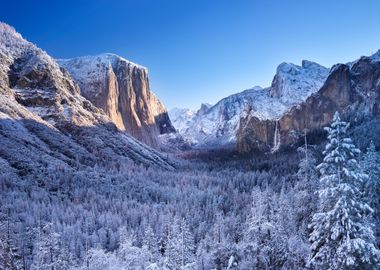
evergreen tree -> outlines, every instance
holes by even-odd
[[[53,231],[52,224],[48,223],[42,227],[44,228],[39,229],[37,241],[33,249],[33,264],[31,265],[31,269],[42,270],[65,270],[70,268],[70,255],[67,250],[63,245],[59,234]]]
[[[299,232],[302,237],[307,241],[309,233],[308,230],[308,225],[311,221],[311,216],[316,210],[318,198],[316,191],[318,190],[318,175],[316,167],[317,162],[312,151],[310,146],[308,146],[305,139],[305,146],[297,150],[303,155],[303,158],[300,160],[299,167],[297,174],[298,181],[295,187],[294,199],[295,203],[295,217]]]
[[[373,232],[369,223],[366,218],[366,214],[370,209],[366,203],[360,200],[361,196],[359,188],[361,183],[366,176],[359,171],[358,164],[356,158],[359,151],[352,142],[346,135],[348,124],[340,120],[339,113],[335,113],[331,128],[327,128],[329,141],[325,148],[323,161],[318,167],[321,173],[319,195],[320,203],[318,207],[318,212],[314,214],[310,226],[312,230],[310,237],[312,244],[311,265],[319,269],[375,269],[378,259],[378,250],[375,248]]]
[[[170,269],[184,269],[194,262],[195,258],[194,257],[195,252],[194,241],[193,236],[189,229],[189,228],[184,219],[180,221],[176,218],[173,223],[169,232],[168,240],[167,253],[167,267]]]
[[[194,238],[187,223],[186,223],[185,219],[182,219],[180,226],[181,232],[180,236],[181,258],[181,267],[183,268],[187,265],[193,263],[195,259],[194,257],[195,251]]]
[[[273,240],[276,223],[275,213],[276,209],[275,202],[273,199],[273,192],[267,187],[263,193],[257,187],[252,194],[253,203],[250,214],[247,221],[247,229],[245,238],[248,243],[247,247],[253,259],[251,263],[252,267],[265,269],[270,266],[273,260],[271,245],[270,244]]]
[[[138,247],[133,245],[133,241],[132,238],[127,235],[123,235],[122,238],[119,248],[117,252],[117,256],[123,265],[125,265],[127,269],[141,269],[141,270],[145,269],[149,262],[151,256],[145,245],[141,248]]]
[[[364,194],[364,199],[370,206],[374,210],[373,215],[373,220],[375,231],[376,245],[378,249],[380,246],[380,154],[376,151],[375,146],[373,142],[371,142],[369,147],[361,162],[362,171],[368,175],[368,177],[363,186]]]
[[[148,225],[146,228],[144,233],[143,246],[147,248],[151,255],[150,261],[153,262],[157,260],[159,255],[159,244],[157,239],[153,231],[152,227]]]
[[[7,242],[3,236],[3,235],[0,234],[0,269],[12,269],[12,255],[9,248],[8,247]]]
[[[177,218],[175,218],[173,223],[170,227],[170,228],[168,232],[166,251],[165,249],[166,260],[165,264],[168,269],[179,269],[181,263],[180,258],[180,244],[179,240],[180,230],[179,223]]]

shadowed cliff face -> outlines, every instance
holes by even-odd
[[[83,57],[67,60],[59,60],[60,65],[66,68],[80,86],[82,95],[93,103],[97,107],[103,109],[119,129],[127,132],[139,140],[152,146],[158,146],[157,136],[161,134],[175,132],[167,113],[166,109],[150,89],[148,76],[146,68],[141,67],[122,58],[112,54],[103,54],[103,55]]]
[[[240,120],[240,126],[237,132],[237,149],[241,152],[248,152],[258,150],[263,151],[267,151],[274,148],[278,143],[282,146],[292,145],[298,141],[302,135],[305,129],[309,132],[317,131],[331,123],[334,112],[339,111],[348,120],[352,122],[359,121],[365,117],[378,117],[380,109],[380,62],[373,57],[362,57],[357,61],[346,65],[342,64],[335,65],[331,70],[329,75],[321,89],[299,105],[292,108],[277,120],[261,120],[249,114]],[[276,127],[276,121],[278,131],[280,136],[277,140],[275,139]]]

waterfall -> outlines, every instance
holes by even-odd
[[[278,151],[280,147],[280,136],[278,124],[278,120],[277,119],[275,126],[275,130],[274,137],[273,146],[271,150],[272,153]]]

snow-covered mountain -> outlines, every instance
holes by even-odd
[[[185,109],[177,109],[169,113],[174,126],[185,139],[197,147],[210,147],[235,145],[236,141],[236,134],[240,123],[240,119],[245,117],[249,114],[253,115],[262,120],[274,120],[278,119],[294,106],[298,105],[320,89],[329,74],[329,69],[318,64],[308,61],[303,61],[301,66],[288,63],[283,63],[279,65],[271,86],[266,88],[262,88],[257,86],[239,93],[230,96],[221,100],[213,106],[203,109],[196,113]]]
[[[200,117],[208,111],[212,106],[211,104],[203,103],[200,108],[199,110],[195,111],[190,109],[182,108],[174,108],[169,111],[169,115],[177,132],[181,133],[182,135],[191,124],[192,121],[195,121],[195,118],[199,118]]]
[[[190,109],[182,108],[174,108],[168,111],[171,120],[173,125],[175,128],[177,132],[182,133],[186,130],[192,120],[195,116],[196,112]]]
[[[45,52],[26,40],[9,25],[0,22],[0,163],[12,167],[21,175],[43,176],[46,170],[53,170],[58,167],[69,170],[85,166],[92,167],[107,163],[107,166],[121,166],[130,162],[135,162],[147,165],[153,165],[172,169],[170,162],[157,151],[138,141],[124,132],[120,132],[105,113],[80,94],[81,90],[67,71],[59,66],[57,62]]]
[[[378,117],[380,110],[380,51],[369,57],[364,56],[353,62],[346,64],[336,64],[330,70],[327,77],[317,92],[313,93],[302,102],[295,106],[293,106],[282,114],[280,118],[261,120],[253,111],[241,119],[237,135],[237,148],[240,152],[244,152],[257,150],[261,151],[274,150],[278,149],[282,146],[296,145],[303,136],[305,129],[310,135],[311,139],[314,139],[316,143],[322,138],[321,134],[322,128],[330,124],[336,111],[340,112],[344,119],[348,119],[354,126],[361,122]]]

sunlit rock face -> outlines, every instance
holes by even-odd
[[[112,120],[119,129],[126,132],[141,141],[155,147],[158,145],[158,135],[166,133],[175,132],[164,106],[150,89],[147,69],[124,59],[114,54],[102,54],[94,56],[88,56],[65,60],[58,60],[59,64],[67,70],[79,85],[83,96],[90,101],[97,107],[103,110]]]

